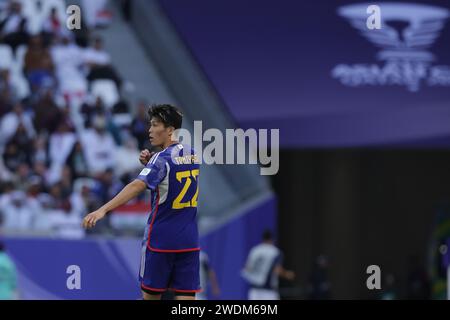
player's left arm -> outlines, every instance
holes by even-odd
[[[290,270],[286,270],[282,265],[278,264],[275,268],[274,271],[278,276],[287,280],[294,280],[295,278],[295,274],[294,272]]]
[[[277,258],[276,265],[274,269],[274,271],[278,276],[287,280],[294,280],[296,276],[294,272],[290,270],[288,270],[284,268],[282,263],[283,259],[283,255],[284,254],[280,253]]]
[[[87,215],[83,220],[83,228],[90,228],[94,227],[97,221],[101,219],[109,212],[126,203],[137,196],[145,190],[146,190],[146,183],[138,179],[136,179],[130,183],[123,188],[122,191],[107,203],[100,208],[93,212]]]

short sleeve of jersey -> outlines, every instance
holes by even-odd
[[[155,190],[158,185],[164,178],[167,172],[166,165],[166,160],[157,152],[150,160],[144,169],[140,173],[137,178],[145,183],[148,189]]]

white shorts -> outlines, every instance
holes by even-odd
[[[248,295],[248,299],[251,300],[280,300],[280,297],[278,292],[274,290],[266,289],[251,288],[249,291]]]

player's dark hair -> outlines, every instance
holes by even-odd
[[[0,252],[1,252],[5,250],[5,246],[4,246],[3,242],[0,241]]]
[[[166,128],[167,127],[171,126],[176,129],[180,129],[182,124],[182,119],[183,115],[181,111],[177,108],[169,104],[157,104],[151,106],[148,111],[148,116],[149,114],[150,119],[155,118],[162,122]]]
[[[269,230],[265,230],[263,233],[262,237],[263,241],[269,241],[273,240],[273,236],[271,231]]]

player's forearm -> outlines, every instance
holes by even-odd
[[[126,203],[137,196],[145,190],[145,184],[139,181],[135,180],[123,188],[122,191],[107,203],[100,208],[107,213]]]

